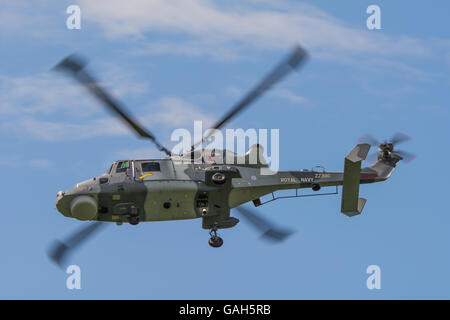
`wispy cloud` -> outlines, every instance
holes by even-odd
[[[110,38],[128,39],[129,45],[124,53],[133,55],[162,54],[166,55],[207,56],[220,60],[253,59],[256,52],[285,51],[298,43],[306,47],[315,59],[358,68],[363,72],[382,71],[384,76],[401,77],[405,80],[418,79],[422,80],[434,77],[419,66],[421,61],[433,59],[437,61],[447,61],[450,43],[447,39],[422,38],[405,35],[370,31],[359,25],[351,25],[312,5],[293,1],[253,0],[227,1],[226,6],[222,1],[206,0],[130,0],[125,2],[118,0],[99,0],[95,1],[79,0],[85,19],[94,25],[98,25],[101,33]]]
[[[351,25],[315,6],[296,1],[278,0],[246,0],[225,2],[210,0],[95,0],[73,0],[81,6],[83,19],[89,26],[90,34],[98,35],[99,31],[94,25],[99,26],[102,34],[108,37],[132,40],[125,52],[143,54],[206,55],[222,59],[232,59],[252,56],[247,50],[284,50],[296,43],[301,43],[314,53],[314,58],[356,62],[374,57],[383,58],[421,58],[438,57],[443,60],[448,59],[449,39],[424,38],[370,31],[358,25]],[[24,0],[4,0],[0,6],[0,28],[6,31],[1,36],[9,36],[21,34],[44,37],[48,40],[60,43],[61,38],[55,34],[67,35],[63,23],[66,17],[65,6],[56,7],[53,0],[41,0],[39,6]]]
[[[72,140],[77,140],[100,136],[117,136],[130,135],[130,131],[122,121],[106,112],[95,99],[90,96],[86,90],[66,79],[52,75],[43,74],[35,76],[19,77],[0,76],[0,129],[9,134],[27,135],[35,139],[47,141]],[[213,122],[214,117],[202,111],[200,107],[182,98],[173,96],[167,96],[149,102],[147,108],[141,108],[149,111],[143,114],[134,114],[144,126],[151,128],[170,129],[182,127],[190,129],[195,120],[202,120],[206,126]],[[141,82],[136,83],[124,77],[121,71],[117,69],[117,73],[111,72],[107,87],[112,87],[111,93],[117,97],[140,96],[144,95],[149,85]]]
[[[306,100],[304,97],[296,94],[290,90],[283,88],[279,89],[276,89],[269,92],[269,95],[283,99],[295,104],[300,104],[305,102]]]
[[[218,1],[200,0],[168,0],[130,0],[126,2],[115,0],[99,0],[95,1],[79,0],[87,19],[100,25],[106,34],[112,37],[131,36],[141,37],[148,32],[163,32],[174,37],[173,41],[153,42],[140,48],[141,52],[191,54],[189,55],[208,54],[214,56],[232,57],[238,55],[239,50],[251,47],[270,49],[285,48],[299,42],[311,49],[321,53],[321,57],[334,56],[339,52],[354,54],[418,56],[423,57],[431,54],[431,50],[421,39],[404,36],[390,36],[348,26],[332,16],[314,6],[294,2],[248,1],[241,1],[237,4],[221,5]],[[189,40],[180,41],[179,35],[187,35]]]
[[[66,31],[64,27],[64,23],[66,15],[64,6],[55,6],[54,0],[40,0],[38,5],[34,1],[20,0],[2,0],[0,3],[0,31],[0,38],[15,38],[23,36],[28,37],[34,41],[38,41],[44,38],[48,41],[49,35],[52,35],[53,40],[63,38]]]
[[[22,167],[20,168],[27,167],[33,169],[48,169],[52,167],[53,163],[51,160],[43,158],[39,158],[25,159],[21,156],[16,155],[12,155],[4,156],[0,156],[0,165],[5,168],[17,168]]]
[[[189,102],[177,97],[171,96],[164,97],[153,103],[157,110],[161,110],[162,111],[145,117],[146,122],[152,122],[161,123],[168,127],[177,128],[192,126],[194,121],[199,120],[203,121],[205,127],[212,125],[215,119],[216,118],[204,112],[201,108]]]
[[[359,25],[351,25],[312,5],[296,1],[278,0],[247,0],[222,2],[211,0],[130,0],[125,2],[120,0],[73,0],[81,6],[84,25],[89,26],[89,36],[95,37],[100,35],[112,38],[126,39],[127,43],[125,53],[130,54],[168,54],[198,56],[208,56],[220,59],[233,59],[254,57],[254,51],[285,50],[298,42],[313,53],[314,59],[330,60],[338,63],[376,67],[409,77],[415,77],[419,71],[424,74],[407,59],[433,58],[448,62],[448,52],[450,48],[450,40],[446,39],[412,37],[405,35],[369,31]],[[46,37],[47,41],[61,43],[61,37],[54,35],[58,33],[64,35],[66,31],[62,22],[67,17],[62,4],[60,11],[61,16],[55,13],[54,2],[48,0],[38,7],[23,0],[12,1],[8,0],[3,2],[0,12],[0,27],[4,30],[15,29],[2,34],[8,36],[15,34],[28,34],[35,38],[35,33],[40,33],[40,37]]]
[[[446,40],[429,40],[369,31],[350,26],[316,7],[295,2],[267,0],[246,0],[227,3],[209,0],[129,0],[125,2],[117,0],[78,1],[82,9],[83,16],[92,26],[93,34],[99,32],[92,24],[97,24],[104,35],[128,40],[127,51],[143,54],[154,53],[189,55],[206,55],[224,59],[231,59],[252,57],[248,50],[284,50],[296,43],[304,44],[308,49],[313,51],[314,58],[324,59],[346,64],[360,64],[374,75],[378,72],[391,72],[396,76],[427,80],[434,76],[409,63],[407,59],[427,58],[439,55],[446,61],[450,42]],[[20,133],[44,140],[77,139],[106,135],[120,136],[129,133],[124,124],[106,114],[84,90],[70,80],[53,74],[42,74],[34,76],[18,77],[0,76],[0,129],[9,133]],[[145,106],[147,110],[158,110],[151,113],[137,114],[139,120],[148,127],[169,128],[183,127],[191,128],[193,120],[202,120],[208,125],[214,122],[215,116],[202,111],[201,102],[193,103],[197,99],[175,96],[166,96],[154,99]],[[105,66],[108,73],[106,87],[110,88],[114,95],[123,98],[132,95],[142,98],[152,87],[143,81],[133,81],[129,74],[116,65]],[[0,17],[7,14],[17,18],[16,27],[25,32],[31,28],[24,24],[35,8],[27,2],[6,0],[3,4]],[[297,104],[304,104],[305,98],[286,88],[274,88],[268,95]],[[48,12],[38,7],[38,20],[29,20],[45,25]],[[227,93],[237,99],[244,93],[240,88],[229,87]],[[145,41],[149,34],[154,35],[151,42]],[[46,0],[44,8],[48,8],[50,2]]]
[[[7,115],[21,114],[24,115],[30,115],[39,113],[44,114],[50,114],[58,111],[78,114],[91,113],[89,110],[97,110],[97,107],[93,108],[93,103],[81,88],[72,84],[69,80],[61,78],[46,73],[34,76],[14,77],[4,76],[0,75],[0,114]]]
[[[116,136],[130,134],[126,127],[115,118],[103,118],[85,122],[76,123],[68,121],[47,120],[43,120],[29,117],[25,118],[20,117],[3,125],[3,129],[16,134],[24,134],[38,140],[52,141],[69,140],[77,140],[100,136]]]
[[[28,163],[31,168],[44,169],[48,169],[52,167],[53,163],[48,159],[32,159],[28,161]]]
[[[144,148],[132,149],[127,149],[119,151],[117,154],[118,158],[123,159],[157,159],[161,158],[161,152],[159,151],[154,147],[148,147]]]
[[[38,140],[54,141],[66,139],[71,140],[104,135],[122,135],[128,132],[124,125],[104,111],[97,101],[90,96],[84,89],[71,80],[53,73],[44,73],[32,76],[18,77],[0,75],[0,112],[2,116],[0,122],[0,129],[8,134],[24,134]],[[118,71],[115,76],[111,71],[108,77],[108,85],[114,86],[113,94],[118,97],[128,96],[142,93],[142,84],[128,81],[122,72]]]

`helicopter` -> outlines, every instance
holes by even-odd
[[[361,214],[366,202],[359,194],[359,185],[384,181],[389,178],[400,160],[410,159],[415,156],[403,151],[396,151],[394,145],[409,140],[407,135],[395,134],[391,140],[380,143],[370,135],[366,135],[345,158],[343,172],[328,172],[324,168],[295,171],[278,171],[262,175],[262,170],[270,170],[264,156],[263,147],[257,144],[250,147],[247,153],[239,154],[226,150],[203,148],[203,142],[211,138],[211,130],[188,150],[180,154],[174,154],[160,143],[153,134],[134,119],[125,108],[105,90],[86,68],[86,59],[74,53],[59,62],[53,69],[67,73],[83,86],[107,108],[120,118],[140,137],[150,140],[167,157],[159,159],[118,160],[114,162],[106,173],[92,179],[78,183],[73,188],[57,192],[56,207],[63,216],[84,221],[96,221],[83,227],[64,241],[56,241],[49,252],[50,258],[61,266],[70,253],[109,222],[136,225],[142,222],[196,219],[202,219],[202,229],[209,230],[208,244],[215,249],[223,246],[223,240],[218,234],[218,230],[235,227],[240,219],[230,216],[231,209],[235,209],[246,220],[258,229],[266,239],[281,241],[287,238],[293,231],[278,227],[256,213],[241,205],[251,202],[257,207],[279,198],[310,196],[298,193],[298,189],[312,189],[312,196],[323,187],[336,187],[336,192],[327,194],[338,194],[338,186],[342,186],[341,212],[350,217]],[[296,46],[267,76],[235,105],[212,127],[217,131],[292,71],[302,66],[309,54],[300,46]],[[371,145],[379,148],[374,155],[376,162],[369,167],[361,168],[361,163],[366,159]],[[282,190],[295,190],[295,196],[275,197],[274,192]],[[264,202],[260,199],[267,195],[272,195],[272,199]]]

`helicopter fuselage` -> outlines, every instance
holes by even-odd
[[[128,160],[116,161],[111,167],[109,171],[101,176],[79,183],[73,189],[57,192],[56,207],[63,215],[81,220],[92,220],[112,222],[127,222],[132,215],[138,217],[139,221],[161,221],[204,218],[203,228],[209,228],[212,223],[218,223],[222,229],[234,226],[237,222],[229,217],[230,209],[253,200],[257,202],[259,198],[279,190],[311,188],[316,191],[323,187],[343,185],[343,172],[332,172],[312,170],[270,172],[270,170],[263,170],[261,165],[224,165],[201,163],[188,163],[168,158],[157,160]],[[379,162],[374,166],[361,169],[360,183],[371,183],[386,180],[394,167]]]

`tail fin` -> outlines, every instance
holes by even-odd
[[[362,211],[366,202],[365,198],[359,198],[359,186],[361,178],[361,163],[366,157],[370,148],[370,144],[358,144],[345,158],[343,181],[343,185],[341,207],[341,212],[350,217],[361,214]]]

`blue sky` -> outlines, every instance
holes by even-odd
[[[450,298],[449,218],[445,160],[449,158],[449,108],[450,30],[447,17],[450,7],[448,1],[421,2],[393,1],[289,1],[251,0],[222,2],[205,0],[179,1],[39,1],[40,5],[26,1],[5,0],[0,5],[0,163],[3,167],[0,283],[0,298],[107,298],[194,299],[263,298],[267,299],[338,298],[376,299],[387,298]],[[84,223],[61,216],[54,207],[56,192],[103,173],[116,158],[162,157],[152,145],[137,138],[69,79],[48,70],[62,58],[75,51],[90,57],[90,68],[127,107],[170,148],[175,144],[169,140],[173,128],[192,129],[194,120],[215,121],[298,42],[309,51],[311,58],[301,71],[291,75],[228,126],[232,128],[280,128],[280,168],[290,171],[323,164],[328,170],[342,170],[345,156],[367,131],[381,140],[400,130],[414,138],[401,148],[419,155],[408,165],[401,163],[388,182],[361,186],[361,195],[369,200],[362,215],[350,219],[340,213],[340,196],[275,201],[256,210],[262,215],[298,231],[280,246],[261,242],[246,223],[221,232],[226,244],[217,251],[207,245],[208,233],[201,229],[201,221],[143,223],[135,227],[111,225],[71,258],[82,270],[82,290],[66,290],[66,274],[48,261],[45,251],[53,239],[62,238]],[[82,11],[82,30],[68,30],[65,26],[67,5],[78,4]],[[366,27],[366,7],[375,3],[381,7],[382,30],[369,31]],[[382,290],[366,289],[366,267],[375,263],[381,267]]]

